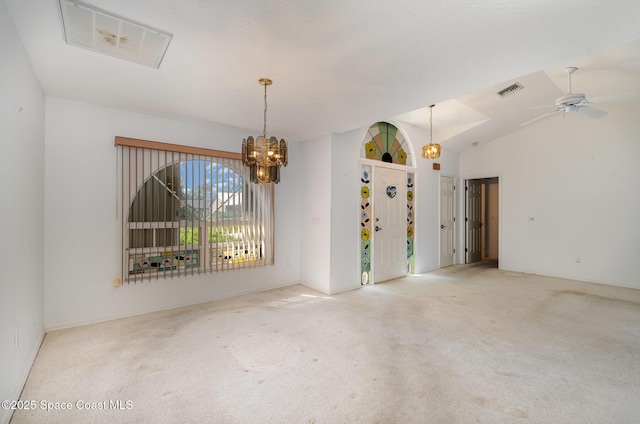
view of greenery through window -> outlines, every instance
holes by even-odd
[[[179,245],[200,245],[200,232],[207,232],[206,242],[210,243],[227,242],[239,240],[242,229],[241,225],[227,225],[236,222],[243,222],[249,205],[244,205],[244,185],[243,178],[227,166],[209,160],[186,160],[159,170],[141,188],[132,204],[129,216],[130,222],[152,222],[165,223],[181,222],[178,228],[174,225],[157,226],[153,229],[131,229],[130,240],[131,247],[174,246],[176,237],[168,233],[177,232]]]
[[[238,225],[234,227],[219,227],[207,228],[208,236],[207,242],[210,243],[225,242],[239,240],[238,234],[240,233],[241,229]],[[180,245],[189,245],[193,244],[195,245],[199,244],[199,228],[187,227],[185,228],[180,228]]]

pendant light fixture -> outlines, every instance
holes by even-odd
[[[430,140],[429,144],[424,145],[422,151],[422,156],[427,159],[435,159],[439,157],[441,150],[440,144],[433,143],[433,134],[432,115],[433,107],[435,107],[435,104],[429,106],[430,112]]]
[[[250,178],[251,182],[265,185],[272,183],[278,183],[280,180],[280,167],[287,165],[288,160],[287,149],[287,144],[283,138],[278,142],[276,137],[267,138],[266,132],[267,118],[267,86],[272,85],[272,80],[265,78],[260,78],[259,83],[264,86],[264,119],[263,134],[255,139],[251,136],[243,140],[242,147],[242,158],[244,164],[250,167]]]

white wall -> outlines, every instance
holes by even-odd
[[[316,140],[300,143],[296,143],[300,151],[299,163],[302,168],[298,178],[301,184],[300,195],[300,226],[301,230],[300,249],[300,280],[301,284],[327,294],[331,292],[330,282],[331,252],[331,137],[327,136]]]
[[[242,139],[249,135],[235,131],[48,97],[46,101],[45,240],[45,326],[51,329],[111,319],[298,283],[299,279],[299,184],[295,167],[298,153],[295,144],[289,146],[292,165],[282,170],[282,181],[275,188],[276,229],[275,265],[257,269],[212,274],[196,277],[169,279],[114,287],[114,280],[120,273],[121,220],[116,215],[116,151],[113,137],[120,136],[239,152]]]
[[[44,257],[43,243],[44,201],[44,96],[14,25],[9,16],[4,2],[0,2],[0,129],[3,149],[0,159],[0,197],[2,204],[0,211],[0,319],[0,400],[17,400],[44,335],[43,303]],[[8,423],[11,415],[11,410],[0,409],[0,423]]]
[[[500,267],[504,269],[629,287],[640,288],[640,219],[640,119],[640,105],[636,101],[623,104],[607,104],[608,115],[596,120],[579,114],[567,114],[566,118],[555,116],[461,154],[460,173],[462,178],[500,175]]]
[[[429,130],[405,124],[400,126],[413,146],[417,168],[415,186],[415,246],[415,273],[421,273],[440,268],[440,237],[441,233],[440,224],[440,176],[453,177],[456,185],[456,189],[459,189],[458,179],[459,159],[459,153],[442,148],[439,159],[425,159],[421,156],[423,145],[429,142]],[[455,204],[455,216],[460,217],[459,205]],[[433,163],[440,163],[440,171],[433,170]],[[461,250],[456,245],[456,251]],[[457,236],[453,236],[456,241]]]
[[[366,128],[333,135],[331,142],[331,267],[330,274],[332,294],[354,289],[360,287],[360,225],[359,220],[360,200],[360,166],[359,162],[360,148],[366,132]]]

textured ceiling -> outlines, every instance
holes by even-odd
[[[262,132],[263,88],[257,81],[262,76],[275,80],[268,92],[268,133],[295,142],[370,125],[377,120],[397,119],[428,127],[428,104],[439,104],[434,110],[434,133],[446,148],[463,151],[473,141],[481,142],[517,129],[520,123],[539,115],[528,106],[551,103],[566,91],[565,65],[582,68],[574,75],[574,88],[592,97],[613,91],[640,90],[640,46],[640,1],[540,0],[483,1],[312,0],[85,0],[98,7],[174,34],[160,68],[156,70],[65,44],[58,0],[3,0],[20,34],[45,94],[135,111],[239,129],[255,135]],[[499,99],[495,92],[518,80],[526,89],[505,99]]]

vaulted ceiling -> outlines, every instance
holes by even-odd
[[[262,132],[264,88],[257,83],[260,77],[269,77],[275,82],[268,90],[268,133],[295,142],[367,126],[379,120],[394,119],[429,128],[428,105],[434,104],[434,135],[445,149],[462,150],[521,128],[520,124],[544,112],[528,107],[549,104],[567,91],[566,65],[580,68],[573,76],[573,90],[585,93],[588,98],[631,91],[640,95],[640,3],[636,0],[522,0],[502,1],[454,0],[450,1],[346,0],[84,0],[102,9],[174,34],[158,70],[65,44],[59,0],[3,0],[20,34],[46,95],[242,130],[253,136]],[[525,88],[503,99],[495,93],[517,81]],[[623,101],[638,101],[637,96]]]

